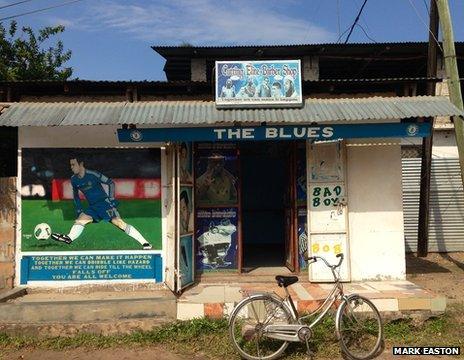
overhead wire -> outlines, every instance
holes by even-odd
[[[34,0],[21,0],[23,1],[19,1],[12,3],[0,6],[0,10],[3,9],[11,7],[25,3],[32,1]]]
[[[55,5],[43,8],[33,10],[26,12],[1,18],[0,17],[0,21],[8,20],[32,14],[49,10],[56,8],[62,7],[68,5],[79,2],[84,0],[72,0],[74,1],[70,1]]]
[[[350,28],[350,30],[344,43],[345,44],[347,44],[355,27],[359,20],[365,6],[368,0],[364,0],[364,1],[360,9],[359,10],[357,15],[353,23]]]
[[[424,25],[427,29],[428,31],[431,35],[434,40],[437,44],[438,48],[443,52],[443,50],[439,41],[435,36],[432,31],[431,31],[429,26],[425,21],[420,14],[420,13],[417,8],[412,1],[413,0],[408,0],[410,4],[414,10],[416,14],[420,20]],[[427,7],[428,12],[430,13],[430,12]]]
[[[377,43],[377,41],[370,36],[362,25],[358,23],[358,24],[355,25],[358,26],[363,32],[368,39],[375,43]]]

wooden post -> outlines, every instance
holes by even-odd
[[[443,37],[443,48],[445,64],[445,68],[447,76],[450,100],[455,106],[461,110],[464,110],[460,83],[457,64],[455,46],[449,5],[447,0],[436,0]],[[458,149],[461,174],[461,179],[464,184],[464,124],[462,116],[454,116],[453,118],[456,141]]]
[[[433,118],[430,119],[432,127],[430,136],[423,138],[422,147],[422,153],[420,191],[420,198],[418,223],[417,256],[424,257],[428,255],[429,226],[429,208],[431,174],[432,156],[433,134]],[[437,72],[437,44],[439,25],[438,12],[435,0],[430,0],[430,16],[427,67],[427,78],[435,77]],[[435,95],[435,82],[427,82],[427,95]]]

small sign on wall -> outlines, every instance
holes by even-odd
[[[225,108],[242,107],[298,107],[302,106],[301,64],[299,60],[277,60],[273,61],[217,61],[215,65],[216,71],[216,103],[217,107]]]

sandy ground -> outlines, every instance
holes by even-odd
[[[200,354],[193,356],[184,356],[178,355],[158,347],[151,347],[149,348],[136,349],[120,348],[116,348],[96,350],[91,350],[80,348],[62,351],[58,351],[35,349],[26,349],[19,351],[0,353],[0,360],[35,360],[39,359],[48,360],[135,360],[149,359],[164,360],[182,360],[186,359],[199,360],[208,359]]]
[[[407,279],[428,290],[446,297],[449,303],[456,302],[464,302],[464,252],[458,253],[450,253],[430,254],[424,258],[418,258],[410,254],[407,255]]]

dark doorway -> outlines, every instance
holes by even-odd
[[[288,201],[290,150],[290,142],[253,142],[240,144],[242,225],[243,271],[247,272],[259,267],[268,267],[285,266],[285,239],[286,233],[285,206]]]

